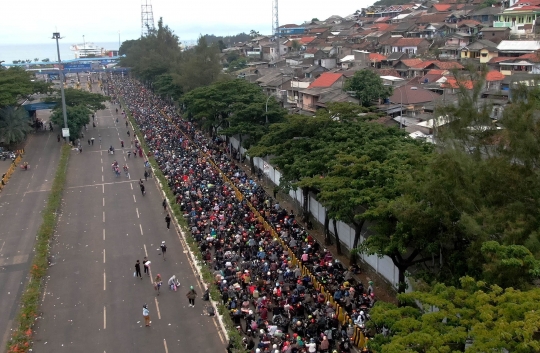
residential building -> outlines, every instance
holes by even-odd
[[[525,40],[521,41],[509,40],[503,40],[498,44],[497,48],[499,52],[499,57],[509,56],[510,57],[517,57],[524,54],[532,53],[537,52],[540,48],[540,42],[536,41],[530,41]]]
[[[512,34],[519,35],[530,34],[534,33],[534,29],[537,17],[540,15],[540,6],[532,6],[525,4],[521,6],[517,6],[505,9],[498,17],[498,21],[494,21],[493,26],[496,28],[505,27],[510,28]]]
[[[504,40],[508,40],[509,39],[511,30],[507,27],[484,27],[479,34],[478,38],[489,40],[497,44]]]
[[[461,60],[470,59],[474,59],[479,61],[479,63],[484,64],[488,63],[491,59],[498,56],[497,44],[488,40],[478,40],[462,48],[461,53]]]
[[[334,73],[327,72],[323,73],[305,89],[299,90],[300,96],[299,101],[301,105],[300,108],[305,111],[314,112],[321,106],[316,104],[320,99],[334,91],[342,91],[343,81],[343,75],[339,73]]]

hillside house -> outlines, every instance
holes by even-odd
[[[521,6],[517,6],[505,9],[498,17],[498,20],[493,22],[493,27],[498,28],[502,27],[510,28],[511,34],[518,35],[530,34],[534,33],[534,29],[536,21],[540,14],[540,6],[532,6],[525,4]]]
[[[488,40],[478,40],[473,43],[469,44],[462,48],[461,53],[461,59],[471,59],[478,60],[480,64],[485,64],[489,62],[493,58],[498,56],[497,44]]]

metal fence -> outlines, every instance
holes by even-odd
[[[397,289],[399,281],[398,274],[398,270],[389,257],[385,256],[381,257],[374,255],[360,254],[361,259],[375,270],[379,274],[383,277]],[[266,161],[258,157],[254,157],[254,165],[258,168],[264,171],[264,174],[267,179],[278,186],[282,174]],[[354,240],[354,229],[344,222],[338,221],[336,224],[340,240],[345,247],[351,250]],[[325,208],[315,199],[310,195],[308,200],[309,210],[311,214],[319,223],[324,224],[326,212]],[[303,202],[303,194],[301,189],[289,190],[289,196],[301,206]],[[229,138],[230,144],[234,149],[239,150],[239,141],[234,138]],[[360,242],[363,242],[365,238],[364,235],[369,235],[369,226],[364,225],[364,229],[367,229],[360,238]],[[240,153],[245,154],[246,150],[240,146]],[[329,232],[334,234],[332,225]],[[410,285],[407,289],[410,290]]]

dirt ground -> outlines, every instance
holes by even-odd
[[[389,283],[372,268],[361,260],[358,263],[361,269],[361,273],[354,276],[356,280],[362,281],[366,289],[370,280],[374,282],[374,290],[376,299],[397,304],[396,293],[391,284]],[[277,199],[282,207],[288,210],[293,209],[295,214],[300,214],[301,210],[297,203],[287,194],[279,191]],[[316,221],[313,224],[313,229],[309,232],[321,245],[324,244],[324,230],[323,225]],[[345,265],[349,266],[349,258],[345,255],[337,255],[337,252],[334,238],[333,245],[324,245],[324,247],[331,251],[334,257]],[[275,186],[268,178],[263,177],[258,183],[262,185],[269,195],[273,195],[273,191]],[[256,175],[252,175],[250,165],[239,163],[239,166],[251,176],[254,180],[258,180]]]

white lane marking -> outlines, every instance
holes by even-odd
[[[103,253],[103,263],[106,263],[106,251],[104,248]]]
[[[105,199],[103,197],[103,207],[105,207]]]
[[[103,222],[105,222],[105,211],[103,211]]]
[[[5,240],[2,245],[2,247],[0,247],[0,254],[5,244]],[[137,212],[138,214],[138,211]]]
[[[136,203],[136,200],[135,195],[133,195],[134,203]]]
[[[143,231],[141,223],[140,226],[141,235],[143,235]]]
[[[158,317],[158,319],[161,319],[159,307],[157,299],[157,297],[155,297],[156,310]]]
[[[103,239],[104,241],[106,237],[105,236],[105,229],[103,229]]]
[[[104,182],[104,176],[102,174],[102,182]]]
[[[147,249],[145,244],[143,244],[144,248],[145,256],[148,257]]]
[[[101,163],[103,164],[103,159],[101,159]],[[102,166],[102,168],[103,168],[103,167]]]
[[[104,305],[104,329],[106,329],[106,308]]]
[[[130,182],[130,186],[133,191],[133,186]]]
[[[101,169],[102,167],[102,174],[104,170],[103,166],[102,165]]]
[[[104,284],[103,289],[105,292],[106,288],[106,276],[105,269],[103,274]]]
[[[165,339],[163,339],[165,351],[165,353],[168,353],[168,349],[167,344]]]
[[[104,193],[105,192],[104,188],[104,184],[102,184],[102,192]]]
[[[140,218],[138,210],[138,208],[136,208],[137,217]]]

